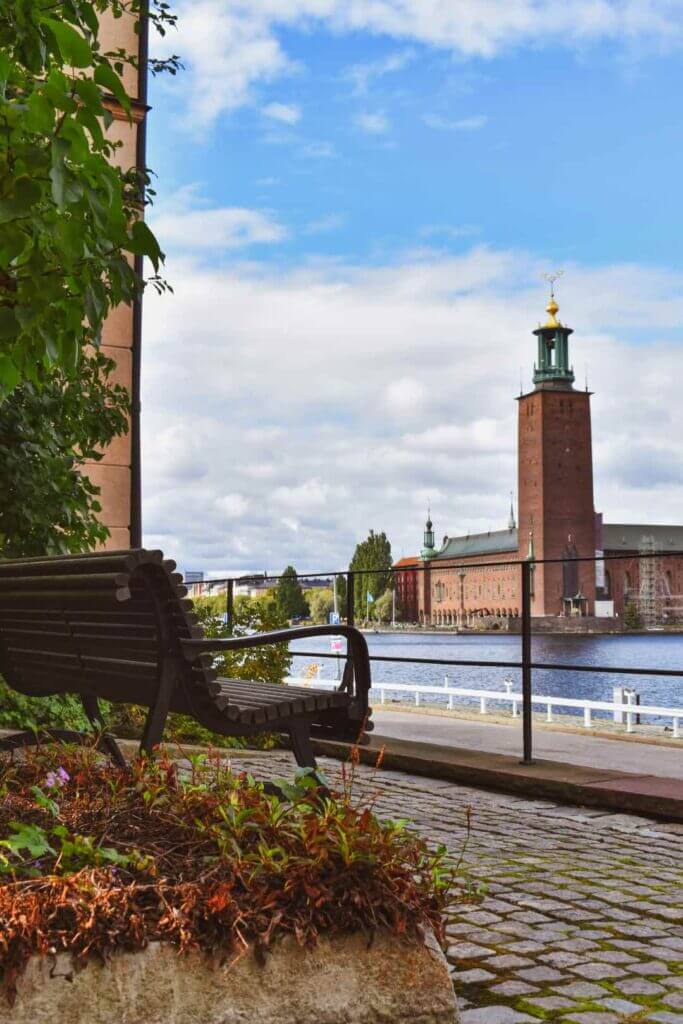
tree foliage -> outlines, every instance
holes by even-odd
[[[86,550],[105,540],[109,532],[96,518],[101,509],[97,499],[98,489],[81,472],[86,460],[100,460],[103,448],[127,429],[128,394],[122,386],[111,384],[109,377],[115,364],[100,351],[81,354],[73,372],[57,370],[41,374],[38,384],[27,381],[16,388],[0,407],[0,558],[66,553]]]
[[[278,582],[276,590],[276,601],[281,615],[288,621],[294,618],[308,617],[309,613],[309,607],[293,566],[287,566]]]
[[[640,630],[644,628],[644,624],[637,603],[630,599],[625,605],[623,622],[626,629],[633,630]]]
[[[324,624],[328,623],[330,614],[334,609],[334,600],[332,590],[327,588],[320,588],[308,592],[306,598],[310,608],[310,615],[314,623]]]
[[[238,596],[234,603],[232,628],[224,624],[222,616],[225,611],[225,598],[220,595],[207,598],[198,598],[195,602],[195,610],[207,636],[213,637],[244,636],[276,630],[287,626],[287,619],[282,613],[276,600],[265,597],[253,598]],[[280,684],[290,672],[291,660],[288,645],[284,643],[223,653],[217,659],[216,666],[221,675],[232,678],[242,678]]]
[[[371,617],[375,622],[386,624],[390,623],[392,618],[393,602],[393,593],[390,587],[370,606],[371,612]]]
[[[24,381],[39,386],[47,369],[56,366],[73,373],[85,344],[99,344],[103,322],[112,307],[138,298],[145,285],[129,256],[148,256],[154,268],[153,284],[162,291],[166,286],[158,274],[163,255],[153,234],[139,216],[149,173],[115,166],[119,144],[106,132],[112,121],[111,97],[130,115],[131,105],[121,78],[126,64],[136,67],[136,56],[102,49],[98,25],[102,17],[148,17],[162,34],[174,19],[163,2],[146,15],[143,0],[16,0],[0,4],[0,400]],[[177,58],[154,63],[153,71],[178,69]]]
[[[392,563],[391,545],[384,532],[377,534],[371,529],[367,538],[357,545],[349,567],[350,571],[356,571],[354,583],[354,608],[356,617],[366,617],[367,593],[376,601],[390,585],[392,576],[391,571]]]

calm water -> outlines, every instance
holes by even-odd
[[[531,643],[534,661],[622,667],[639,667],[683,670],[683,636],[653,634],[646,636],[536,636]],[[613,701],[613,686],[630,686],[640,693],[642,704],[683,707],[683,678],[620,676],[608,672],[598,674],[539,670],[533,671],[533,689],[536,694]],[[365,634],[371,654],[412,657],[517,661],[520,657],[520,637],[511,635],[489,636],[469,636],[392,634]],[[515,691],[519,691],[521,680],[519,671],[485,667],[465,667],[372,662],[373,677],[376,681],[441,685],[448,674],[450,686],[504,690],[503,680],[513,679]],[[295,641],[291,650],[330,652],[329,637],[306,641]],[[337,662],[322,658],[322,678],[332,679],[337,677]],[[315,659],[310,657],[294,658],[293,675],[302,674]],[[567,709],[565,713],[577,714],[576,709]]]

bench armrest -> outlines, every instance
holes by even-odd
[[[368,694],[371,684],[370,664],[367,643],[362,633],[354,627],[342,625],[319,625],[317,626],[297,627],[240,637],[223,638],[185,639],[180,640],[185,659],[191,662],[204,653],[215,653],[232,650],[237,650],[279,643],[288,643],[293,640],[326,635],[347,637],[348,657],[352,665],[355,684],[355,695],[364,714],[368,707]],[[349,688],[350,681],[345,670],[342,688]]]

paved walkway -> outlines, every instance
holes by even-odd
[[[534,727],[534,754],[540,758],[585,766],[637,773],[643,773],[683,779],[683,738],[674,746],[655,745],[639,741],[604,738],[588,734],[566,732]],[[391,711],[375,706],[372,713],[376,733],[385,736],[503,754],[521,755],[522,743],[520,720],[515,724],[503,724],[408,711]]]
[[[376,774],[361,766],[358,770],[358,791],[377,792],[377,814],[389,817],[408,817],[430,841],[444,843],[454,859],[463,851],[467,809],[472,807],[472,833],[464,854],[464,879],[487,888],[478,905],[453,904],[448,915],[448,950],[464,1024],[519,1024],[542,1021],[576,1024],[683,1024],[683,825],[659,823],[633,816],[565,806],[482,791],[446,782],[389,771]],[[237,756],[234,762],[259,776],[292,774],[291,756],[278,752]],[[321,759],[321,765],[332,778],[338,778],[339,763]]]

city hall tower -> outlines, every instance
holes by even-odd
[[[557,318],[559,308],[552,289],[547,309],[548,320],[534,331],[538,350],[533,379],[534,389],[518,398],[518,456],[519,550],[523,557],[533,556],[537,559],[557,559],[553,564],[537,564],[533,576],[532,615],[594,614],[595,596],[595,563],[575,561],[582,557],[594,558],[596,547],[592,457],[590,391],[575,390],[573,369],[569,357],[569,340],[573,330]]]

